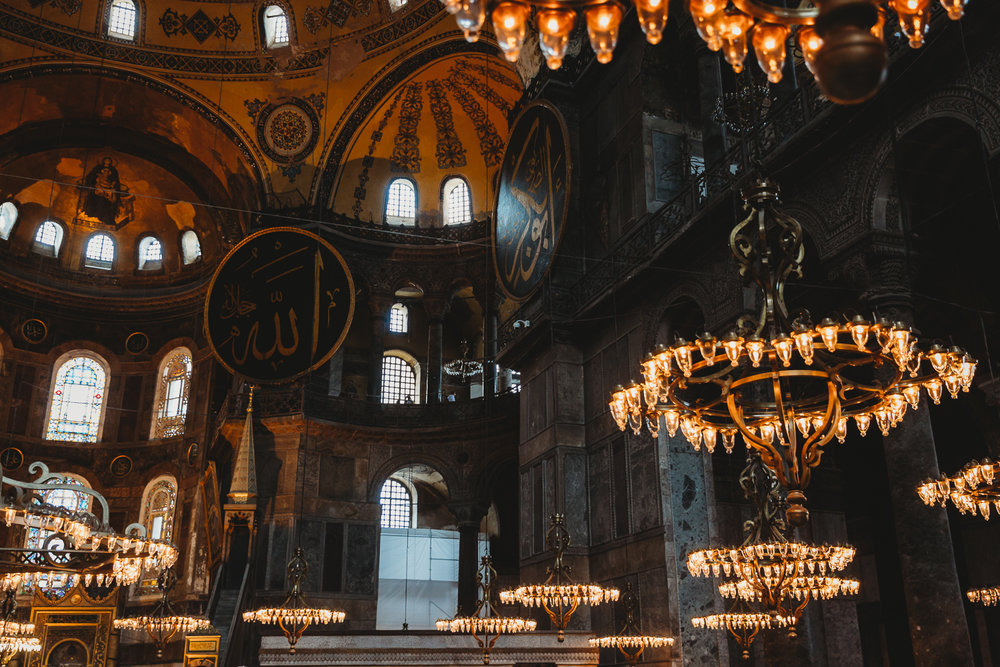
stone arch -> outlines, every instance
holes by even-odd
[[[644,354],[652,349],[659,342],[669,345],[670,341],[658,341],[661,323],[664,319],[668,310],[677,303],[685,299],[694,303],[704,318],[710,311],[707,305],[712,303],[712,298],[706,285],[691,279],[678,284],[663,295],[654,307],[648,310],[649,315],[645,318],[642,338]],[[639,362],[638,358],[628,362],[633,365]],[[695,335],[700,332],[688,332],[688,335]],[[629,371],[633,371],[631,365]]]
[[[411,465],[426,465],[440,474],[444,480],[450,494],[454,494],[456,490],[461,488],[457,474],[452,470],[444,459],[429,453],[415,450],[396,455],[382,463],[372,474],[369,480],[367,495],[369,502],[378,504],[380,491],[385,481],[399,470]]]

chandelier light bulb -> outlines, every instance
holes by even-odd
[[[901,30],[908,39],[910,47],[915,49],[922,47],[929,27],[931,0],[890,0],[890,6],[898,15]]]
[[[454,15],[461,9],[462,4],[462,0],[440,0],[448,13]]]
[[[606,64],[612,60],[613,52],[618,40],[619,28],[623,15],[622,7],[618,4],[614,2],[593,6],[585,10],[585,14],[590,42],[596,54],[598,62]]]
[[[492,22],[498,43],[506,59],[510,62],[516,62],[518,58],[526,36],[528,20],[530,16],[530,6],[515,2],[502,2],[495,6],[492,12]]]
[[[639,24],[645,35],[648,43],[654,45],[659,43],[668,18],[668,0],[635,0],[636,12]]]
[[[568,46],[570,35],[575,25],[576,15],[574,11],[569,9],[546,9],[538,11],[536,15],[536,27],[539,33],[540,48],[545,56],[548,67],[554,70],[560,67]]]
[[[818,53],[823,44],[823,41],[816,32],[814,28],[807,26],[803,26],[798,30],[797,37],[798,44],[803,56],[804,61],[810,73],[815,74],[815,60]],[[820,333],[824,335],[825,344],[827,340],[826,334],[823,334],[823,326]],[[836,326],[834,326],[834,342],[836,339]]]
[[[940,0],[942,6],[947,12],[949,19],[954,20],[960,20],[964,14],[964,8],[967,3],[967,0]]]
[[[754,26],[752,40],[756,58],[760,67],[768,77],[770,83],[780,83],[786,58],[786,41],[790,33],[789,27],[783,25],[771,23],[762,22]]]
[[[485,21],[486,15],[486,7],[485,0],[462,0],[459,9],[455,14],[456,23],[463,33],[468,42],[473,43],[478,40],[480,30]]]
[[[741,73],[748,50],[748,32],[753,24],[753,18],[739,11],[731,12],[723,12],[719,21],[719,31],[722,42],[722,48],[725,59],[730,65],[735,73]]]

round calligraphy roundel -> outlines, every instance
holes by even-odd
[[[353,278],[343,258],[333,246],[313,233],[290,227],[277,227],[254,233],[237,245],[223,260],[213,276],[206,299],[204,315],[206,336],[216,357],[230,371],[258,383],[280,383],[295,379],[325,363],[339,347],[346,336],[353,317],[355,298]]]
[[[497,198],[493,238],[493,257],[499,284],[507,295],[516,300],[526,299],[537,289],[549,268],[562,235],[568,208],[570,175],[569,146],[565,123],[557,110],[546,102],[536,102],[525,109],[513,124],[502,163]]]

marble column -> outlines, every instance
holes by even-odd
[[[696,452],[680,433],[671,438],[662,427],[658,439],[658,453],[661,495],[665,520],[664,541],[672,630],[676,639],[672,654],[686,666],[729,664],[726,633],[694,628],[690,618],[725,611],[725,603],[717,600],[716,589],[712,579],[692,576],[687,570],[686,559],[690,552],[711,546],[719,546],[714,487],[711,458],[703,452]]]
[[[380,402],[382,390],[382,370],[385,347],[384,341],[387,325],[388,311],[391,304],[381,299],[371,298],[369,302],[372,332],[369,354],[368,384],[367,397],[370,402]]]
[[[458,521],[459,541],[458,607],[460,615],[471,615],[476,608],[478,597],[477,573],[479,568],[479,558],[478,539],[481,522],[488,508],[479,502],[457,502],[448,505]]]
[[[424,299],[424,306],[428,319],[428,348],[426,370],[426,404],[441,403],[442,383],[443,323],[448,304],[444,299]]]

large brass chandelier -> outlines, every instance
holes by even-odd
[[[278,607],[264,607],[243,613],[243,621],[278,625],[289,643],[289,653],[295,653],[297,642],[309,626],[319,624],[340,623],[345,620],[345,612],[319,607],[309,607],[304,600],[301,589],[302,582],[309,570],[302,547],[297,547],[292,558],[285,569],[292,587],[289,594],[283,603]]]
[[[176,575],[171,567],[162,571],[157,578],[157,587],[161,594],[161,598],[150,613],[130,617],[115,619],[113,623],[115,629],[144,632],[154,644],[157,658],[162,657],[164,648],[174,637],[191,632],[207,630],[213,626],[207,618],[176,614],[167,596],[176,584]]]
[[[436,628],[441,631],[449,631],[455,633],[471,633],[483,653],[483,664],[489,664],[492,650],[501,635],[536,630],[537,621],[501,615],[497,612],[494,585],[497,575],[491,558],[488,554],[482,558],[480,569],[477,573],[477,582],[481,596],[476,608],[471,616],[457,616],[451,619],[440,619],[436,621]]]
[[[711,453],[720,441],[727,452],[733,451],[738,435],[749,448],[756,450],[789,492],[787,518],[795,526],[808,521],[804,491],[827,443],[835,438],[843,443],[851,420],[863,437],[873,425],[885,436],[900,423],[908,409],[918,409],[923,389],[937,404],[945,389],[953,398],[970,388],[977,362],[961,349],[936,343],[921,347],[908,325],[879,318],[871,323],[860,315],[839,320],[826,318],[814,325],[807,311],[790,314],[784,299],[784,284],[791,275],[800,276],[804,254],[802,227],[779,207],[779,187],[767,180],[759,180],[742,193],[750,214],[733,228],[729,243],[743,277],[756,283],[763,295],[760,316],[741,320],[740,327],[719,338],[706,332],[692,343],[680,338],[669,348],[661,346],[641,363],[643,382],[613,391],[609,409],[618,427],[640,433],[644,423],[654,438],[663,423],[671,437],[679,430],[697,451],[703,446]]]
[[[635,609],[638,602],[638,598],[632,589],[631,582],[627,582],[624,592],[621,596],[621,602],[625,609],[626,619],[619,633],[612,636],[596,637],[589,640],[590,646],[602,648],[617,648],[626,659],[627,664],[635,665],[646,648],[672,647],[675,639],[668,637],[642,634],[639,624],[635,617]]]
[[[173,544],[159,539],[147,539],[145,526],[135,523],[127,526],[123,534],[118,534],[108,524],[109,507],[101,493],[87,487],[60,483],[59,475],[50,473],[45,463],[35,462],[28,467],[29,472],[38,476],[31,482],[16,480],[3,475],[0,484],[7,490],[0,492],[0,519],[7,527],[16,526],[26,531],[35,529],[43,539],[35,548],[15,547],[0,548],[0,590],[13,591],[27,584],[68,585],[95,583],[104,586],[133,584],[145,573],[158,573],[176,562],[179,553]],[[100,516],[91,510],[74,511],[44,502],[45,493],[62,490],[89,497],[89,506],[99,508]]]
[[[762,630],[791,627],[796,622],[794,618],[756,611],[750,607],[748,603],[742,599],[737,599],[727,612],[692,618],[692,625],[696,628],[720,631],[727,631],[733,638],[742,651],[742,656],[745,660],[750,658],[750,648],[756,638]]]
[[[793,31],[804,61],[826,95],[837,103],[858,103],[872,96],[886,77],[888,58],[884,35],[888,10],[894,13],[912,48],[921,48],[929,26],[933,0],[887,0],[884,5],[878,0],[805,0],[788,4],[769,0],[685,0],[698,33],[712,51],[721,51],[733,70],[740,73],[751,46],[759,65],[773,84],[781,80]],[[469,41],[475,41],[488,16],[500,47],[508,61],[517,62],[531,22],[535,25],[541,50],[550,69],[560,68],[578,19],[577,12],[582,12],[591,46],[601,64],[611,62],[626,6],[617,0],[441,0]],[[637,19],[650,45],[659,43],[668,17],[668,0],[633,0]],[[939,0],[953,21],[962,18],[967,0]]]
[[[949,500],[964,514],[979,515],[988,522],[992,511],[1000,516],[1000,464],[987,459],[981,462],[972,460],[957,474],[950,476],[943,476],[936,480],[927,480],[916,489],[918,494],[925,504],[945,506]],[[1000,605],[1000,586],[969,589],[966,594],[970,602],[991,606]]]
[[[41,648],[40,640],[34,635],[35,627],[33,623],[18,621],[16,615],[17,604],[15,591],[9,590],[4,593],[4,599],[0,606],[0,659],[0,666],[6,666],[19,653],[39,652]]]
[[[603,587],[594,583],[582,584],[576,583],[571,576],[572,567],[564,561],[564,553],[570,544],[570,534],[566,528],[564,515],[558,513],[551,516],[551,524],[546,534],[546,543],[554,555],[553,565],[546,567],[547,577],[543,584],[524,585],[512,590],[500,591],[500,601],[506,604],[519,603],[528,607],[540,607],[544,609],[557,632],[557,640],[562,643],[565,639],[565,630],[572,616],[581,604],[594,606],[603,603],[617,601],[621,593],[617,588]]]

